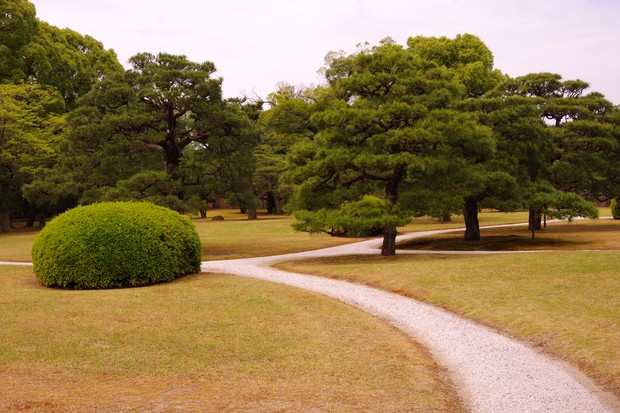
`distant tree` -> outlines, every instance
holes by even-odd
[[[23,0],[0,0],[0,82],[5,83],[15,83],[27,79],[23,57],[24,55],[23,50],[29,46],[39,30],[39,22],[36,16],[36,11],[34,5],[27,1]]]
[[[447,216],[451,213],[463,213],[466,226],[463,238],[468,241],[481,239],[478,217],[478,211],[482,203],[492,207],[506,206],[504,199],[511,197],[514,190],[514,178],[500,168],[494,160],[497,154],[487,157],[466,168],[452,164],[437,173],[431,181],[433,186],[427,188],[427,199],[436,199],[433,216]],[[454,107],[460,111],[473,113],[477,117],[480,112],[471,109],[472,103],[479,100],[505,77],[494,66],[494,60],[492,52],[479,38],[470,34],[457,35],[454,39],[418,36],[408,40],[409,50],[415,55],[449,69],[454,73],[455,78],[464,88],[464,99]],[[443,189],[452,188],[449,192],[435,190],[440,182]]]
[[[466,240],[480,240],[479,224],[477,222],[477,208],[487,207],[507,211],[526,207],[528,195],[539,182],[546,179],[546,169],[555,153],[555,146],[545,124],[540,118],[537,109],[528,98],[516,96],[493,96],[491,91],[488,96],[474,99],[469,99],[462,104],[463,109],[477,113],[481,122],[492,129],[497,151],[491,159],[479,165],[481,173],[473,176],[469,179],[469,191],[465,198]],[[469,224],[470,217],[474,220],[474,224]]]
[[[63,96],[67,108],[71,110],[77,98],[87,93],[94,84],[111,72],[123,71],[114,51],[105,49],[101,43],[89,36],[84,36],[69,29],[60,29],[37,19],[34,6],[30,2],[23,0],[0,0],[0,83],[17,83],[24,82],[55,87]]]
[[[584,91],[589,87],[588,83],[580,80],[571,80],[563,81],[561,75],[549,73],[535,73],[509,80],[498,87],[505,96],[520,96],[529,100],[532,106],[536,107],[540,117],[546,121],[548,131],[554,146],[554,152],[544,165],[537,164],[541,178],[552,184],[558,190],[553,192],[555,197],[549,196],[549,191],[543,196],[550,204],[546,206],[547,211],[564,209],[560,202],[573,199],[562,194],[571,192],[591,201],[601,195],[608,198],[613,195],[609,185],[613,180],[610,167],[612,158],[617,150],[619,143],[611,117],[615,111],[614,106],[599,93],[594,92],[584,96]],[[540,229],[543,208],[537,200],[538,206],[530,204],[530,229]],[[584,204],[583,216],[592,216],[590,207]],[[534,187],[529,196],[530,199],[540,199]]]
[[[95,84],[112,73],[124,71],[114,51],[105,49],[102,43],[87,35],[82,35],[68,28],[61,29],[40,21],[38,33],[34,37],[31,43],[25,48],[23,61],[26,78],[30,80],[35,79],[40,84],[53,86],[62,94],[68,109],[73,109],[78,98],[88,93]]]
[[[405,191],[415,191],[418,181],[430,179],[434,171],[452,164],[466,168],[489,156],[495,150],[489,129],[478,124],[476,116],[452,109],[453,105],[465,97],[466,90],[454,70],[418,55],[387,39],[378,46],[364,48],[353,55],[329,54],[325,72],[331,91],[325,95],[321,110],[317,110],[311,119],[318,131],[316,135],[293,146],[291,175],[298,184],[292,204],[293,209],[302,211],[304,219],[308,220],[309,214],[321,214],[321,210],[343,211],[345,207],[366,205],[363,201],[363,195],[371,195],[391,204],[392,215],[403,216],[405,211],[414,210],[416,205],[403,205],[400,201]],[[384,220],[382,229],[383,239],[382,255],[394,255],[397,226],[403,222],[398,220]],[[416,200],[414,195],[406,197],[409,201]]]
[[[261,112],[258,120],[261,134],[260,142],[255,151],[257,166],[255,177],[255,186],[258,196],[266,202],[268,210],[278,214],[283,212],[283,207],[292,195],[292,186],[283,179],[289,167],[287,160],[293,145],[299,142],[312,139],[318,130],[310,119],[318,108],[317,104],[321,101],[322,88],[304,87],[298,88],[288,84],[281,84],[276,92],[271,93],[266,99],[271,108]]]
[[[256,134],[254,125],[240,106],[223,101],[221,97],[221,78],[211,78],[216,69],[212,62],[193,63],[184,56],[142,53],[130,58],[132,68],[124,72],[117,72],[105,78],[90,92],[79,100],[77,108],[70,113],[69,119],[72,129],[65,144],[64,162],[58,169],[73,185],[67,187],[79,193],[81,202],[116,199],[146,199],[180,210],[196,206],[203,196],[212,192],[213,188],[205,188],[219,179],[235,179],[220,172],[241,152],[251,158],[251,151],[239,149],[254,143]]]
[[[63,114],[64,110],[64,101],[57,92],[32,85],[24,84],[20,85],[0,85],[0,232],[11,232],[10,213],[19,209],[22,187],[32,182],[34,178],[41,175],[56,162],[58,154],[58,146],[65,129]]]
[[[56,90],[65,102],[59,101],[53,105],[57,108],[62,106],[62,110],[69,110],[75,107],[76,100],[90,91],[91,87],[112,72],[123,71],[113,50],[106,50],[101,43],[88,36],[83,36],[71,30],[57,28],[37,19],[35,8],[30,2],[22,0],[0,0],[0,84],[13,85],[41,93],[45,92],[57,100]],[[28,211],[28,226],[34,223],[34,215],[39,209],[42,219],[48,207],[55,209],[65,202],[72,202],[63,195],[71,192],[67,186],[63,184],[63,176],[48,169],[54,165],[59,157],[57,152],[57,156],[49,157],[45,169],[41,169],[30,178],[13,181],[11,193],[4,192],[4,200],[12,199],[12,203],[21,206],[13,212],[22,213]],[[31,123],[41,125],[48,121],[48,115],[37,110],[35,101],[18,98],[22,102],[35,105],[29,113]],[[12,116],[20,117],[21,113],[15,112]],[[15,129],[24,126],[16,123]],[[15,158],[22,156],[15,153]],[[10,105],[4,108],[9,111]]]

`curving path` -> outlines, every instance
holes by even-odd
[[[465,403],[473,413],[509,412],[514,413],[587,413],[620,412],[620,403],[611,395],[603,393],[592,381],[572,367],[542,354],[519,342],[481,325],[430,305],[395,294],[358,284],[277,270],[269,266],[281,261],[317,257],[378,254],[381,241],[376,239],[341,246],[299,253],[267,257],[202,262],[202,271],[226,273],[286,284],[320,293],[335,298],[383,319],[400,329],[425,346],[433,355],[437,362],[447,368]],[[400,236],[399,241],[412,238],[459,230],[449,230],[417,232]],[[0,265],[32,265],[28,263],[0,262]],[[421,253],[418,251],[399,251],[399,253]]]
[[[447,368],[465,403],[472,412],[494,413],[498,412],[525,413],[543,412],[554,413],[596,413],[620,411],[617,400],[599,390],[594,383],[569,365],[550,358],[518,342],[490,329],[433,306],[395,294],[362,285],[336,280],[282,271],[269,266],[281,261],[317,257],[369,254],[377,254],[381,240],[372,240],[314,251],[268,257],[203,262],[202,271],[227,273],[286,284],[320,293],[352,305],[389,322],[425,346],[433,355],[437,362]],[[456,230],[421,232],[399,236],[400,240]]]

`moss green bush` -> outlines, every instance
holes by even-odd
[[[614,219],[620,219],[620,202],[617,198],[613,198],[615,199],[612,199],[610,207],[611,207],[611,212]]]
[[[98,289],[148,285],[172,280],[183,275],[199,272],[201,261],[201,243],[195,228],[189,219],[169,209],[148,203],[111,202],[79,207],[68,211],[51,220],[35,239],[32,250],[33,269],[38,278],[44,286],[77,289]]]

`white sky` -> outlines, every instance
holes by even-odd
[[[80,33],[90,35],[115,51],[124,65],[131,55],[141,52],[183,54],[195,62],[213,61],[218,69],[217,75],[224,78],[223,89],[226,97],[249,95],[263,97],[277,89],[277,83],[285,82],[297,85],[321,83],[317,70],[323,66],[323,58],[329,51],[342,50],[353,53],[358,43],[368,42],[374,45],[387,35],[403,45],[410,36],[446,36],[452,38],[457,34],[469,33],[480,37],[495,55],[495,68],[512,76],[544,71],[558,73],[565,79],[581,79],[590,83],[592,91],[599,91],[615,104],[620,104],[620,1],[613,0],[156,0],[29,0],[35,5],[39,19],[61,28],[68,27]]]

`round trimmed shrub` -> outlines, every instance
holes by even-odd
[[[614,219],[620,219],[620,201],[617,199],[619,198],[613,198],[610,205],[611,209],[611,212]]]
[[[42,284],[49,287],[75,289],[96,289],[141,286],[170,281],[183,275],[199,272],[201,264],[201,243],[195,228],[188,218],[172,210],[149,203],[121,202],[108,202],[74,208],[52,219],[35,239],[32,250],[33,270]]]

